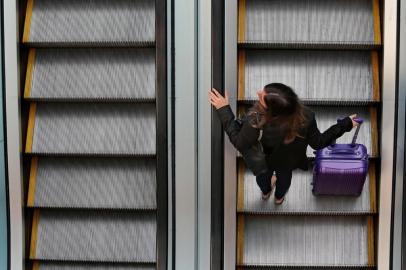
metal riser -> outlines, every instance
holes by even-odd
[[[30,49],[26,83],[24,94],[24,98],[44,100],[96,100],[155,100],[155,49]]]
[[[81,263],[71,263],[73,262],[66,263],[44,262],[35,262],[32,270],[152,270],[157,268],[153,266],[134,266],[134,264],[129,265],[105,264],[107,263],[101,264],[94,264],[96,265]]]
[[[265,51],[253,50],[240,51],[239,60],[239,70],[243,72],[240,76],[239,95],[238,100],[253,99],[257,99],[257,91],[262,88],[267,84],[274,82],[278,82],[283,83],[292,87],[301,99],[317,102],[330,102],[337,101],[342,103],[349,102],[367,103],[372,101],[379,101],[379,84],[378,63],[378,57],[376,52],[344,51],[308,51],[294,50],[290,51],[270,50]]]
[[[151,155],[155,154],[156,127],[155,112],[155,106],[144,104],[37,104],[34,109],[31,104],[26,153],[71,154],[131,154],[141,154]]]
[[[66,158],[38,158],[34,157],[31,163],[30,185],[29,190],[28,203],[28,207],[65,208],[119,209],[156,209],[156,161],[152,159],[150,160],[121,158],[117,159],[99,158],[80,158],[76,159]]]
[[[23,42],[57,43],[81,43],[94,42],[92,43],[136,42],[155,41],[155,1],[143,0],[138,1],[126,0],[121,0],[112,2],[108,0],[90,1],[92,0],[63,0],[59,1],[47,0],[29,0],[27,6],[27,12],[24,33]]]
[[[373,265],[373,241],[371,237],[373,225],[370,217],[293,217],[273,216],[269,217],[255,216],[239,216],[239,229],[238,246],[238,265],[269,266],[323,266],[335,267],[356,266],[360,267]]]
[[[89,261],[94,262],[98,261],[113,262],[155,262],[156,258],[156,221],[155,214],[151,213],[133,213],[78,211],[36,210],[34,214],[31,243],[30,255],[30,259],[41,260],[74,261]]]
[[[239,42],[247,41],[261,43],[290,43],[313,44],[338,44],[359,45],[380,44],[381,40],[379,29],[379,14],[376,18],[376,10],[379,9],[378,1],[366,0],[355,1],[347,0],[332,0],[328,1],[318,0],[296,0],[292,1],[276,0],[271,1],[263,0],[250,1],[240,0],[239,9]]]

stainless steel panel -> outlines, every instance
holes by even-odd
[[[354,114],[358,114],[358,116],[363,118],[364,122],[361,127],[358,136],[357,143],[364,144],[367,148],[368,154],[372,155],[372,142],[371,138],[373,132],[377,133],[379,130],[372,130],[371,125],[371,120],[369,111],[367,107],[313,107],[312,109],[315,113],[318,126],[320,132],[323,132],[331,126],[331,125],[336,124],[336,119],[339,117],[343,117],[348,116]],[[341,137],[337,139],[337,143],[351,143],[355,128],[351,132],[347,132]],[[314,156],[313,151],[309,146],[307,152],[307,156]]]
[[[259,216],[249,216],[245,218],[244,237],[244,264],[249,265],[302,266],[300,265],[313,266],[364,266],[368,264],[367,239],[367,218],[363,217],[331,217],[273,216],[265,217]]]
[[[211,268],[211,202],[212,198],[211,189],[211,142],[212,138],[211,121],[211,105],[207,100],[207,91],[211,88],[212,70],[211,48],[212,44],[212,1],[198,1],[197,14],[198,12],[198,25],[197,32],[198,38],[197,55],[198,59],[196,67],[197,71],[198,90],[197,97],[197,186],[197,265],[195,270],[206,270]]]
[[[114,98],[129,99],[148,99],[155,98],[155,51],[150,49],[38,49],[36,51],[31,88],[31,93],[30,97],[37,98],[48,98],[77,99],[85,98],[98,99]]]
[[[155,110],[154,105],[144,104],[38,104],[35,122],[32,151],[35,153],[59,153],[82,154],[155,154],[156,129],[155,122]]]
[[[39,158],[38,163],[35,191],[34,207],[43,207],[102,208],[146,209],[156,209],[156,175],[155,160],[123,159],[91,159]]]
[[[359,197],[337,196],[314,196],[312,193],[312,185],[313,176],[311,171],[307,172],[296,170],[294,171],[291,186],[285,198],[285,202],[281,205],[274,205],[273,195],[268,201],[264,201],[260,198],[262,193],[256,183],[255,177],[250,171],[246,170],[244,177],[244,211],[250,212],[267,213],[298,213],[319,214],[350,214],[371,213],[370,200],[370,194],[369,177],[367,177],[362,193]]]
[[[29,42],[121,42],[144,41],[155,41],[155,1],[145,0],[114,0],[116,1],[102,0],[36,0],[34,4],[32,15]]]
[[[39,265],[39,270],[152,270],[157,269],[153,266],[143,266],[125,265],[103,264],[93,264],[87,263],[89,264],[79,263],[65,263],[45,262],[40,262]]]
[[[347,0],[333,0],[329,1],[319,0],[295,0],[291,1],[277,0],[257,0],[255,1],[246,1],[246,9],[245,36],[247,41],[259,42],[294,43],[338,43],[344,44],[349,43],[353,44],[374,43],[372,1],[368,0],[361,0],[357,1]]]
[[[257,99],[256,92],[267,84],[274,82],[279,82],[288,85],[294,89],[300,98],[305,99],[339,101],[364,101],[373,100],[373,81],[371,61],[371,53],[362,51],[270,51],[246,50],[245,78],[245,84],[244,86],[246,99]]]
[[[380,141],[381,157],[380,178],[379,191],[380,189],[379,200],[379,214],[377,250],[377,267],[379,270],[384,269],[390,269],[391,251],[391,240],[393,233],[392,228],[393,184],[393,178],[396,173],[394,170],[394,159],[395,143],[394,139],[395,129],[395,111],[397,64],[397,54],[398,50],[397,46],[398,28],[398,1],[394,0],[385,0],[383,6],[383,44],[382,83],[382,108]]]
[[[35,259],[47,260],[76,261],[98,261],[143,262],[155,262],[156,252],[156,223],[155,214],[151,213],[132,213],[76,212],[48,211],[42,210],[39,217],[38,230]]]
[[[19,47],[20,33],[19,34],[18,4],[16,0],[3,1],[1,14],[4,24],[2,40],[4,47],[4,78],[5,113],[6,131],[7,168],[9,219],[10,223],[9,232],[9,267],[13,270],[20,270],[24,269],[25,262],[24,217],[23,209],[24,205],[24,200],[22,176],[22,145],[20,109],[20,69],[19,65],[20,61],[18,51]]]
[[[237,152],[228,139],[224,139],[224,186],[228,188],[224,188],[224,245],[223,249],[224,255],[224,260],[223,265],[224,269],[235,269],[236,257],[235,247],[236,245],[236,218],[237,184],[235,180],[237,178],[236,169],[236,160]],[[233,110],[236,111],[237,103],[237,90],[238,86],[237,67],[237,32],[238,0],[224,1],[225,2],[225,17],[224,22],[225,26],[224,33],[224,41],[225,45],[224,56],[224,78],[225,88],[230,94],[230,104]]]
[[[174,168],[175,179],[173,179],[174,183],[175,202],[174,200],[175,212],[174,216],[176,224],[174,228],[175,243],[174,258],[174,269],[179,270],[185,270],[196,269],[198,262],[198,196],[198,158],[197,154],[198,144],[197,100],[198,94],[197,90],[198,80],[197,70],[198,66],[198,57],[197,53],[198,41],[197,24],[198,26],[198,1],[194,0],[173,0],[174,15],[173,19],[174,43],[176,48],[176,52],[173,56],[174,66],[174,82],[175,88],[174,107],[174,125],[171,127],[175,129],[172,148],[175,151]]]
[[[393,254],[392,261],[393,269],[406,269],[406,229],[405,231],[406,225],[405,207],[406,203],[405,184],[406,176],[405,159],[406,155],[405,148],[406,116],[406,0],[401,0],[399,8],[400,9],[399,18],[399,45],[397,58],[398,58],[398,100],[397,112],[396,145],[396,175],[394,181],[395,188],[394,195],[393,220],[393,234],[395,237],[393,238],[392,249]]]

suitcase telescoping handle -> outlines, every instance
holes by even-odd
[[[353,137],[351,144],[353,146],[355,145],[358,135],[361,125],[363,122],[364,121],[363,118],[355,117],[357,118],[353,118],[352,120],[360,124],[358,125],[354,134]],[[337,121],[338,122],[344,119],[342,118],[338,118]],[[332,145],[334,146],[336,143],[336,141],[334,141]]]

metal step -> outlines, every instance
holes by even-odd
[[[240,213],[268,215],[270,214],[275,215],[359,215],[372,214],[376,213],[376,177],[374,163],[370,164],[368,176],[364,185],[363,192],[359,197],[339,196],[314,196],[312,193],[312,185],[313,177],[311,169],[307,172],[299,170],[294,170],[291,186],[285,198],[285,202],[281,205],[275,205],[273,195],[267,202],[261,199],[261,192],[256,183],[255,176],[240,163],[238,179],[238,187],[237,210]]]
[[[116,155],[155,155],[156,135],[155,106],[148,104],[58,104],[33,103],[30,108],[29,125],[27,138],[26,153],[49,154]]]
[[[76,263],[68,262],[70,263],[62,262],[34,262],[32,270],[153,270],[157,268],[154,266],[136,266],[133,264],[129,265],[123,264],[113,264],[99,263],[95,264],[85,263]]]
[[[371,217],[359,216],[355,217],[297,216],[246,216],[240,215],[238,218],[237,255],[238,266],[262,266],[305,267],[309,268],[316,267],[357,267],[374,266],[373,231],[373,222]]]
[[[279,82],[288,85],[293,88],[300,98],[308,101],[332,104],[336,102],[341,104],[350,103],[368,104],[368,102],[376,102],[380,100],[379,93],[379,88],[378,57],[376,52],[356,51],[317,51],[273,50],[269,51],[248,50],[239,52],[239,100],[250,100],[257,99],[257,91],[266,85],[273,82]]]
[[[30,207],[61,208],[81,208],[104,209],[156,209],[156,161],[152,159],[146,160],[123,158],[116,159],[96,158],[59,158],[33,157],[31,163],[29,192],[27,205]]]
[[[155,41],[155,1],[143,0],[117,0],[113,1],[105,0],[60,0],[56,1],[52,0],[28,0],[23,39],[23,43],[31,43],[31,45],[50,44],[56,45],[59,44],[88,44],[93,46],[111,44],[118,47],[120,44],[149,45]]]
[[[156,219],[154,213],[129,213],[119,212],[69,211],[35,210],[33,221],[30,254],[30,259],[40,260],[63,261],[79,261],[83,262],[87,261],[110,262],[155,262],[156,258]]]
[[[302,266],[304,267],[298,266],[292,266],[288,267],[284,266],[256,266],[245,266],[243,267],[236,267],[236,270],[283,270],[307,270],[311,269],[320,270],[344,270],[342,269],[351,270],[360,270],[373,269],[377,269],[373,266],[351,267],[348,266],[344,267],[324,267],[314,266],[310,267]]]
[[[31,49],[29,54],[24,98],[34,100],[60,100],[64,101],[71,100],[81,101],[86,100],[93,100],[97,101],[110,100],[155,100],[155,49]]]
[[[332,0],[328,1],[320,0],[295,0],[291,1],[277,0],[258,0],[252,1],[240,0],[239,7],[239,43],[257,45],[264,44],[268,47],[286,45],[292,44],[297,47],[300,43],[303,47],[329,47],[372,47],[381,44],[381,40],[379,16],[379,0]]]

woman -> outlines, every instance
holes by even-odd
[[[357,125],[359,124],[352,120],[357,115],[352,115],[341,120],[321,134],[318,128],[314,113],[308,107],[304,106],[293,90],[289,87],[280,83],[273,83],[267,85],[257,93],[259,99],[248,112],[241,125],[236,121],[229,104],[227,91],[224,98],[214,88],[209,93],[209,99],[212,105],[216,108],[224,129],[233,145],[240,151],[249,169],[253,171],[258,185],[262,192],[262,199],[267,200],[270,196],[276,184],[275,203],[279,204],[283,203],[285,195],[291,185],[292,171],[297,168],[308,170],[308,162],[306,151],[308,145],[317,150],[325,147]],[[272,177],[273,173],[277,177]]]

